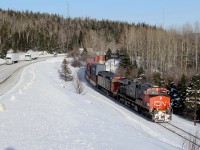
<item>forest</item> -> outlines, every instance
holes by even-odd
[[[195,82],[200,80],[199,72],[200,58],[200,25],[198,21],[192,25],[187,23],[178,29],[173,27],[168,29],[144,23],[131,23],[119,21],[103,20],[92,19],[88,17],[82,18],[65,18],[62,16],[55,14],[39,13],[34,13],[30,11],[22,11],[4,10],[0,9],[0,58],[4,58],[8,50],[21,51],[25,52],[30,49],[50,52],[65,53],[78,51],[79,47],[86,48],[92,48],[94,52],[106,53],[108,50],[121,51],[125,51],[132,66],[132,72],[128,72],[130,76],[137,76],[135,72],[139,73],[142,69],[145,74],[145,80],[157,83],[163,83],[171,89],[174,89],[183,101],[174,110],[181,114],[185,113],[185,116],[191,111],[183,112],[184,108],[189,107],[193,110],[193,105],[185,105],[186,95],[188,87],[200,90],[200,85]]]

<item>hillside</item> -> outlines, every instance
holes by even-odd
[[[36,63],[26,67],[22,73],[20,79],[16,85],[6,93],[0,96],[0,102],[5,105],[6,109],[0,113],[1,119],[0,149],[30,149],[34,150],[53,149],[134,149],[153,149],[157,150],[164,149],[176,150],[181,149],[184,142],[184,140],[178,136],[155,123],[152,122],[135,112],[130,110],[116,102],[110,98],[106,97],[92,88],[84,79],[84,68],[77,69],[71,68],[73,72],[78,71],[82,78],[82,82],[84,86],[84,92],[80,95],[75,93],[72,82],[65,82],[59,78],[58,71],[64,57],[56,57],[43,62]],[[173,115],[172,123],[180,126],[190,131],[195,131],[193,123],[181,119]],[[199,125],[195,128],[199,131]]]
[[[140,57],[141,61],[141,65],[144,69],[149,71],[150,73],[154,70],[164,71],[167,76],[172,77],[171,70],[177,74],[176,80],[180,77],[182,73],[186,73],[190,69],[199,70],[198,67],[200,63],[199,58],[200,37],[199,35],[198,24],[193,25],[186,24],[178,31],[175,29],[165,30],[160,27],[153,26],[143,23],[137,24],[117,21],[105,20],[99,20],[88,18],[64,18],[61,16],[54,14],[47,14],[35,13],[28,11],[24,12],[9,10],[0,10],[0,38],[1,42],[0,47],[0,56],[4,57],[7,51],[11,48],[15,50],[26,51],[29,49],[45,50],[51,53],[56,51],[59,52],[77,51],[79,47],[91,48],[95,51],[106,52],[109,48],[112,50],[118,50],[125,49],[128,53],[132,62]]]

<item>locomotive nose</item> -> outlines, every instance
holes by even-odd
[[[152,104],[153,108],[154,109],[161,110],[165,110],[170,107],[169,103],[170,105],[170,98],[166,96],[160,95],[162,96],[159,96],[151,97],[151,99],[153,106]]]
[[[162,109],[162,108],[166,108],[166,102],[164,101],[155,101],[154,104],[155,107]]]

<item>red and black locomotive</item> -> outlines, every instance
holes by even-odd
[[[115,99],[129,107],[139,112],[148,116],[155,122],[169,122],[171,119],[171,115],[170,96],[168,95],[168,91],[166,88],[162,87],[158,87],[158,86],[147,83],[143,83],[141,82],[137,79],[132,80],[109,71],[106,71],[106,67],[104,64],[105,60],[106,60],[104,55],[99,55],[101,56],[96,56],[88,59],[87,61],[86,72],[86,77],[89,82],[94,86],[100,89],[110,95],[114,97]]]

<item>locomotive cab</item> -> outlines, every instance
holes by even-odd
[[[148,88],[145,92],[145,101],[147,105],[147,106],[150,111],[152,118],[153,121],[158,122],[169,122],[171,119],[171,114],[170,97],[166,88],[156,87],[151,87],[153,88]]]

